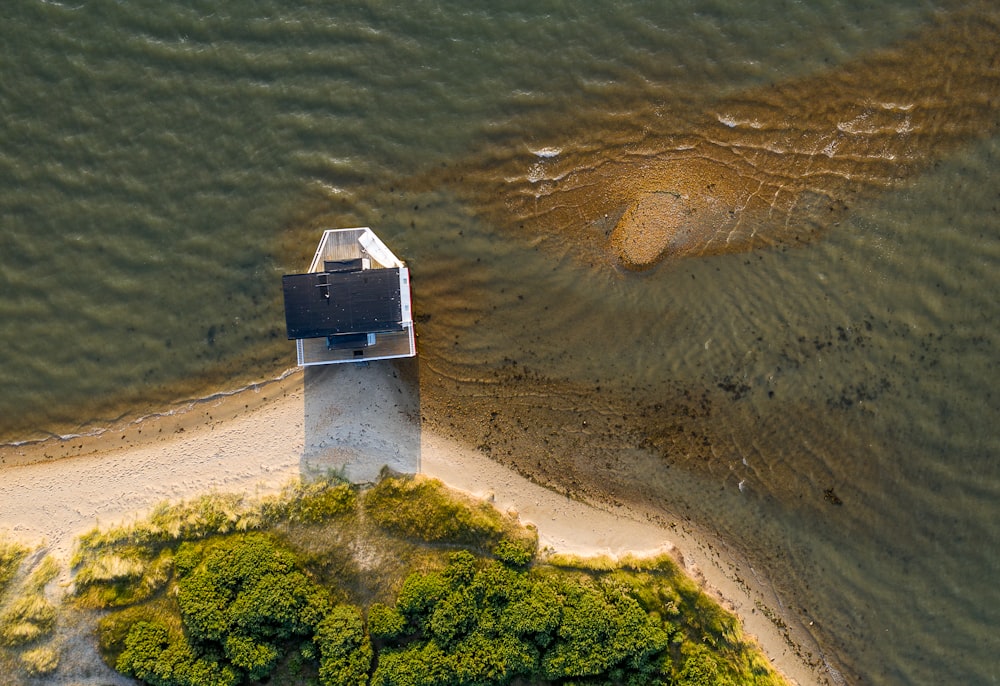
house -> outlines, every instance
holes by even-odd
[[[287,336],[296,343],[298,365],[304,366],[408,357],[416,355],[408,269],[368,227],[325,230],[307,273],[286,275],[282,277]]]

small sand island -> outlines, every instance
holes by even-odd
[[[610,512],[542,488],[458,442],[423,428],[407,269],[369,228],[325,231],[309,272],[283,279],[288,336],[295,341],[300,367],[279,378],[82,436],[3,446],[0,491],[0,669],[16,683],[147,683],[160,685],[273,683],[364,684],[657,683],[685,685],[819,683],[819,673],[760,594],[722,564],[711,545],[681,530],[656,527],[622,504]]]

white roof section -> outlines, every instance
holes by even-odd
[[[372,261],[372,268],[401,268],[405,266],[377,236],[369,227],[354,227],[356,228],[331,229],[324,231],[308,272],[320,272],[324,270],[324,262],[329,261],[367,258]]]

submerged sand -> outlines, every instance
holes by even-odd
[[[95,435],[55,439],[40,443],[0,446],[0,532],[31,544],[42,542],[52,553],[67,561],[75,537],[97,524],[109,524],[140,517],[159,501],[189,498],[208,491],[256,493],[275,492],[291,480],[337,470],[356,481],[373,481],[385,465],[399,472],[422,472],[458,489],[493,500],[499,509],[516,512],[523,522],[537,525],[541,545],[554,551],[588,556],[671,551],[695,579],[742,619],[746,633],[756,638],[777,668],[796,684],[831,683],[829,675],[805,636],[794,636],[781,619],[780,603],[766,585],[725,553],[725,547],[679,522],[664,527],[627,505],[605,510],[547,490],[450,437],[435,434],[422,427],[419,398],[409,363],[337,366],[293,372],[243,390],[181,405],[164,414],[129,422]]]

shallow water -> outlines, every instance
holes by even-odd
[[[812,221],[813,239],[758,251],[671,262],[639,274],[622,271],[604,247],[616,216],[565,211],[558,186],[545,197],[557,211],[534,214],[522,194],[556,170],[590,172],[661,135],[691,134],[719,104],[759,98],[772,85],[815,84],[950,16],[935,3],[616,2],[614,13],[599,3],[434,3],[290,9],[278,2],[243,3],[237,16],[206,6],[97,2],[79,6],[24,1],[3,24],[0,268],[0,432],[7,441],[85,430],[128,411],[140,413],[215,388],[275,375],[295,360],[280,311],[279,274],[306,264],[322,226],[370,225],[412,267],[419,335],[422,394],[429,420],[538,478],[588,493],[597,488],[680,512],[731,540],[774,585],[789,612],[813,632],[829,662],[856,683],[996,683],[999,615],[1000,530],[996,379],[999,245],[996,192],[999,146],[989,100],[958,92],[942,109],[974,124],[939,133],[890,184],[874,173],[833,221]]]

